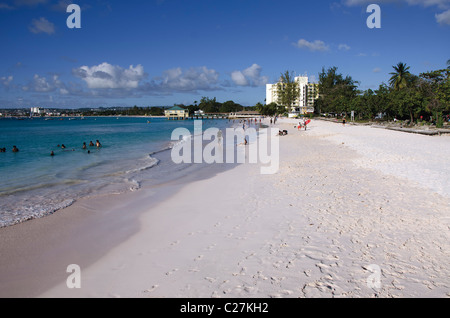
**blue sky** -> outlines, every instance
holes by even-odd
[[[215,97],[222,102],[231,100],[249,107],[265,100],[265,83],[274,83],[283,71],[290,70],[299,75],[307,73],[313,82],[323,67],[338,66],[338,71],[360,82],[360,89],[376,88],[383,82],[387,82],[393,65],[405,61],[413,74],[446,67],[450,54],[450,0],[338,0],[334,1],[204,0],[177,1],[173,0],[123,1],[93,0],[89,1],[45,0],[0,0],[0,108],[33,106],[71,108],[109,106],[167,106],[177,103],[190,104],[204,96]],[[81,6],[81,29],[69,29],[65,23],[69,15],[65,10],[71,2]],[[370,14],[365,11],[370,3],[377,3],[381,9],[381,29],[369,29],[365,22]]]

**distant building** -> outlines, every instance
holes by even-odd
[[[299,91],[299,95],[293,104],[285,107],[288,112],[290,117],[294,117],[299,115],[303,115],[314,112],[314,102],[319,96],[318,88],[318,84],[308,83],[308,76],[299,76],[294,78],[294,81],[297,83]],[[266,84],[266,104],[275,103],[279,104],[278,87],[278,83],[274,84]]]
[[[319,84],[315,83],[309,83],[307,86],[307,105],[305,105],[309,108],[312,108],[312,112],[314,112],[314,106],[315,102],[319,97]]]
[[[237,112],[233,112],[229,114],[229,118],[252,118],[261,117],[261,114],[257,111],[250,111],[242,110],[244,111]]]
[[[42,108],[36,107],[32,107],[30,111],[30,114],[31,116],[36,115],[40,115],[44,113],[44,110]]]
[[[166,116],[169,120],[173,119],[176,120],[183,119],[183,120],[188,118],[189,116],[189,111],[178,106],[176,106],[169,109],[165,110],[165,118]]]

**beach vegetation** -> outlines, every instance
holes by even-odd
[[[276,103],[272,103],[265,105],[261,105],[263,104],[259,103],[256,105],[256,109],[261,115],[266,116],[271,116],[271,117],[279,114],[285,111],[285,107],[277,105]]]
[[[410,124],[418,123],[419,119],[435,124],[438,128],[443,126],[443,117],[449,114],[450,110],[450,68],[434,70],[417,75],[410,73],[410,67],[405,63],[401,62],[393,66],[393,72],[389,73],[388,84],[382,82],[377,89],[358,90],[358,83],[350,75],[345,76],[338,72],[337,67],[323,68],[319,75],[319,97],[315,103],[315,113],[320,114],[327,113],[345,116],[351,112],[355,111],[355,120],[361,121],[370,120],[390,120],[394,119],[406,121]]]
[[[299,87],[295,81],[294,73],[289,71],[285,71],[284,73],[281,73],[280,79],[277,84],[278,104],[286,107],[290,107],[294,106],[299,96]]]
[[[389,81],[389,83],[393,89],[397,91],[406,88],[411,81],[412,81],[411,77],[411,73],[409,71],[410,67],[408,66],[404,63],[401,62],[394,66],[393,67],[395,71],[390,73],[391,77]]]

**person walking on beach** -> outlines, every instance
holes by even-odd
[[[344,127],[346,123],[346,119],[344,116],[343,118],[343,125]]]
[[[222,139],[222,132],[223,131],[219,130],[217,136],[219,145],[220,143],[221,145]]]

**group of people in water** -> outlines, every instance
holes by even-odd
[[[89,147],[94,147],[101,148],[102,146],[99,140],[98,141],[97,139],[95,144],[91,141],[90,140]],[[66,146],[63,144],[59,145],[56,147],[60,148],[65,151],[75,151],[75,149],[70,150],[66,150]],[[13,146],[12,151],[14,153],[18,153],[19,151],[20,150],[16,147],[18,146]],[[0,148],[0,153],[6,153],[8,149],[4,148]],[[85,150],[87,149],[86,142],[83,142],[83,144],[82,149]],[[54,151],[51,151],[50,156],[55,156],[55,155]],[[90,150],[88,150],[88,153],[90,153]]]
[[[13,146],[12,151],[14,153],[20,152],[19,151],[19,149],[15,146]],[[7,149],[5,148],[0,148],[0,153],[6,153],[7,151]]]
[[[102,146],[99,140],[98,141],[97,139],[95,144],[91,141],[90,140],[89,147],[97,147],[97,149],[101,148]],[[59,145],[56,146],[59,148],[60,148],[65,151],[75,151],[75,149],[70,150],[66,150],[67,147],[63,144]],[[88,146],[87,147],[86,142],[83,142],[82,148],[83,150],[87,150]],[[54,150],[53,152],[52,150],[50,156],[55,156]],[[88,150],[87,153],[90,154],[90,150]]]

